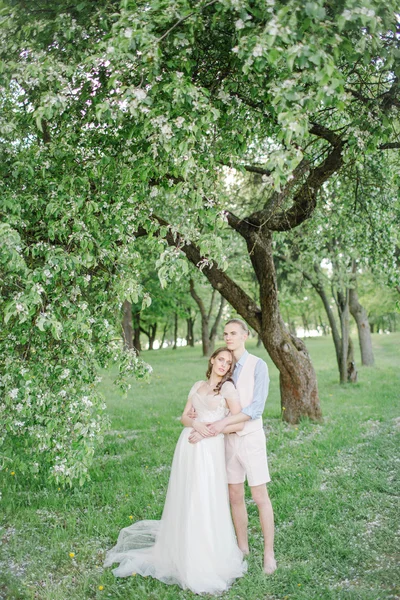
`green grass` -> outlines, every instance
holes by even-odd
[[[371,600],[399,598],[396,546],[400,515],[395,477],[399,459],[398,429],[400,424],[398,405],[400,385],[399,334],[373,337],[377,366],[372,369],[360,369],[359,382],[352,386],[339,386],[331,340],[319,338],[307,341],[317,372],[325,423],[316,425],[305,420],[296,427],[281,423],[277,372],[263,349],[249,348],[267,360],[271,374],[270,394],[264,415],[272,480],[269,490],[275,512],[278,571],[269,579],[262,574],[262,539],[256,509],[247,494],[251,551],[248,574],[233,585],[223,598],[250,600],[301,600],[320,599]],[[101,569],[105,550],[114,544],[119,530],[133,521],[161,517],[174,447],[181,430],[179,416],[192,383],[204,376],[206,363],[197,348],[150,352],[143,355],[155,368],[150,384],[135,382],[126,399],[113,386],[111,373],[104,373],[103,388],[112,424],[91,471],[92,482],[81,489],[65,490],[29,484],[16,475],[2,472],[0,586],[0,599],[78,600],[103,598],[171,600],[197,597],[192,593],[145,578],[114,579],[110,569]]]

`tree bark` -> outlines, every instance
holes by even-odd
[[[305,345],[300,339],[290,334],[285,325],[279,309],[276,273],[273,259],[272,238],[272,233],[265,229],[260,236],[254,229],[246,238],[249,253],[260,287],[260,300],[262,312],[261,326],[258,331],[271,358],[279,370],[280,376],[281,405],[284,419],[290,423],[297,423],[302,416],[306,416],[313,420],[320,420],[322,416],[319,399],[316,375],[309,355]],[[235,306],[236,310],[240,313],[239,307]]]
[[[187,341],[187,345],[191,347],[194,347],[194,318],[190,316],[186,318],[187,324],[187,335],[186,337]]]
[[[338,290],[335,299],[338,309],[341,328],[341,339],[340,362],[339,366],[340,380],[341,384],[357,382],[357,372],[354,359],[353,347],[350,337],[350,320],[349,297],[349,287],[344,290]]]
[[[141,351],[140,330],[140,312],[137,312],[133,317],[133,330],[134,334],[133,341],[133,345],[136,350],[138,353]]]
[[[132,306],[130,302],[126,300],[123,304],[123,318],[122,322],[123,338],[123,342],[124,348],[128,350],[133,349],[134,346],[133,341],[132,311]]]
[[[157,321],[150,326],[150,330],[151,334],[149,338],[149,349],[151,349],[152,350],[154,346],[154,342],[156,337],[157,327]]]
[[[160,349],[162,349],[164,345],[166,335],[169,324],[168,322],[164,324],[163,332],[161,342]]]
[[[349,342],[347,354],[347,381],[351,383],[357,382],[357,378],[358,374],[356,369],[354,355],[354,347],[350,336],[349,338]]]
[[[218,312],[213,325],[210,332],[209,337],[209,354],[213,353],[215,346],[215,342],[218,330],[219,325],[221,321],[223,311],[226,301],[224,297],[220,295],[220,303]]]
[[[331,330],[333,340],[334,344],[336,357],[338,368],[340,374],[341,364],[341,346],[342,348],[341,337],[337,325],[335,317],[331,307],[329,300],[322,282],[319,276],[319,271],[318,267],[314,267],[318,278],[318,280],[314,280],[311,276],[308,276],[304,273],[310,281],[316,291],[320,297],[324,306],[328,319]]]
[[[154,348],[154,343],[156,335],[157,327],[157,322],[148,325],[148,329],[147,330],[143,327],[141,325],[140,330],[140,331],[144,333],[148,338],[149,350],[153,350]]]
[[[359,342],[361,354],[361,364],[367,366],[374,366],[374,356],[372,346],[371,331],[367,313],[363,306],[359,302],[357,290],[355,287],[349,290],[349,306],[351,314],[355,320],[357,325]]]
[[[208,312],[206,310],[203,300],[198,294],[194,286],[194,282],[190,278],[190,291],[191,295],[199,307],[201,318],[201,324],[202,346],[203,356],[210,356],[214,349],[217,332],[222,317],[223,309],[225,305],[225,298],[221,295],[218,312],[210,331],[210,323],[212,315],[212,311],[214,306],[217,290],[213,287],[212,295]]]
[[[200,311],[201,321],[201,327],[202,349],[203,356],[209,356],[209,315],[206,310],[204,303],[202,299],[198,294],[194,286],[193,279],[190,279],[190,293],[192,297],[198,306]],[[213,304],[216,291],[214,288],[213,290],[211,301],[211,309]]]

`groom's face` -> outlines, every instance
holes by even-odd
[[[244,331],[240,324],[236,323],[230,323],[225,326],[224,331],[224,340],[228,348],[233,351],[237,350],[244,347],[245,342],[248,336],[247,332]]]

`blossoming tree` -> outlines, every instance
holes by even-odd
[[[21,460],[19,468],[41,469],[71,481],[85,479],[94,444],[101,431],[102,402],[96,391],[96,366],[118,358],[117,325],[123,300],[135,301],[141,291],[136,279],[142,263],[135,243],[138,235],[146,235],[159,251],[158,269],[163,281],[182,271],[185,254],[260,335],[280,373],[282,405],[287,420],[294,423],[302,416],[321,417],[315,373],[304,345],[287,331],[280,313],[272,247],[274,232],[293,228],[312,216],[321,186],[359,151],[381,152],[399,145],[392,115],[399,106],[397,5],[392,1],[368,0],[362,8],[353,0],[327,2],[218,0],[81,1],[5,0],[1,13],[2,107],[0,118],[2,192],[1,199],[1,309],[4,319],[0,337],[1,385],[1,413],[6,423],[3,438],[4,461],[10,461],[10,444],[18,438],[30,460]],[[223,167],[259,172],[265,176],[265,201],[245,213],[226,210],[216,191]],[[245,241],[261,290],[258,304],[226,273],[219,230],[228,225]]]

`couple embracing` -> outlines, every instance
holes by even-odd
[[[116,546],[107,552],[105,567],[115,562],[120,564],[113,572],[118,578],[137,574],[153,577],[167,584],[176,584],[197,593],[219,594],[227,589],[234,580],[246,573],[247,565],[243,557],[249,553],[244,485],[246,477],[254,500],[258,508],[264,539],[264,572],[271,575],[276,568],[273,547],[274,530],[273,513],[266,485],[270,481],[262,419],[269,381],[266,363],[246,351],[245,344],[249,332],[245,323],[239,319],[232,319],[225,325],[224,336],[226,347],[215,351],[210,358],[205,380],[196,382],[190,392],[181,420],[185,427],[178,441],[174,454],[167,494],[161,521],[140,521],[120,531]]]

